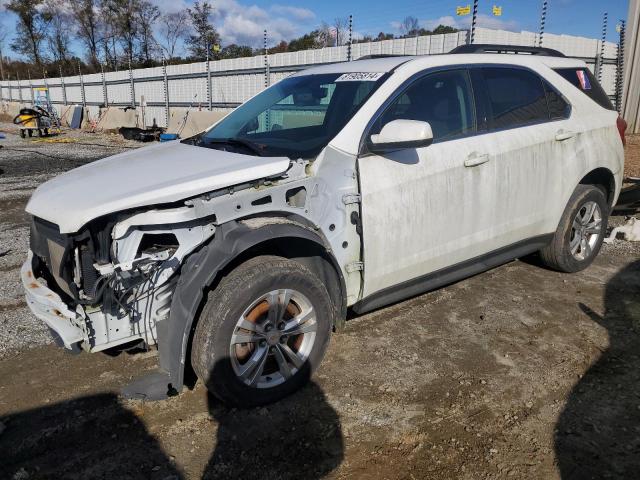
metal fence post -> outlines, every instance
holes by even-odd
[[[168,84],[167,68],[165,59],[163,54],[162,62],[163,70],[163,86],[164,90],[165,108],[165,124],[168,129],[169,124],[170,112]]]
[[[30,72],[30,70],[28,70],[28,77],[29,81],[30,93],[31,103],[33,107],[34,104],[34,97],[33,86],[31,77]]]
[[[67,103],[66,87],[63,74],[61,64],[59,67],[60,80],[62,92],[63,100],[63,105],[67,107],[68,101]]]
[[[131,65],[131,58],[129,58],[129,62],[128,65],[129,69],[130,85],[130,94],[131,104],[132,108],[136,109],[135,98],[135,88],[133,75]]]
[[[43,79],[44,85],[47,90],[47,95],[48,93],[48,85],[47,81],[46,70],[43,69]]]
[[[83,78],[81,71],[80,63],[78,61],[78,71],[81,89],[81,98],[83,107],[86,107],[86,102],[85,89],[84,85]]]
[[[268,60],[267,39],[267,31],[265,28],[264,33],[263,39],[264,59],[264,68],[265,70],[264,85],[266,89],[269,86],[270,80],[269,64]]]
[[[617,66],[615,88],[615,102],[618,113],[621,113],[622,84],[623,80],[624,62],[624,53],[625,31],[626,24],[625,20],[621,20],[619,26],[619,40],[617,52],[617,60],[616,62]]]
[[[544,32],[545,28],[548,2],[547,0],[543,0],[542,7],[540,25],[539,37],[538,46],[542,48],[543,42]]]
[[[347,61],[352,61],[352,51],[353,29],[353,17],[350,13],[349,18],[348,42],[347,53]]]
[[[110,106],[109,105],[109,102],[107,85],[105,77],[104,66],[105,65],[101,64],[101,77],[103,93],[103,102],[106,107]]]
[[[207,92],[208,110],[211,111],[212,107],[211,75],[210,64],[210,46],[208,42],[207,43],[206,68],[207,70]]]
[[[18,74],[16,74],[18,85],[18,89],[19,101],[22,105],[23,102],[22,91],[20,78]]]
[[[9,96],[9,101],[12,102],[13,102],[12,90],[11,77],[10,75],[7,75],[8,82]]]
[[[470,44],[473,44],[475,39],[475,32],[477,20],[478,6],[478,0],[474,0],[473,4],[472,19],[471,23],[470,40]]]
[[[603,19],[602,34],[600,50],[600,54],[598,63],[597,74],[598,81],[601,83],[602,82],[602,78],[604,62],[605,49],[607,29],[608,17],[608,13],[604,11]]]

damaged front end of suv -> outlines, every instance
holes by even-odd
[[[316,343],[309,329],[297,329],[287,361],[270,353],[270,368],[278,371],[283,382],[293,375],[298,383],[307,373],[301,367],[310,353],[320,357],[328,339],[327,329],[345,320],[347,306],[358,300],[362,284],[362,254],[359,189],[355,156],[330,143],[384,79],[382,74],[355,76],[337,71],[327,74],[291,77],[276,84],[250,100],[207,131],[191,138],[130,151],[82,166],[44,183],[35,191],[26,209],[31,216],[30,252],[21,272],[29,309],[49,326],[60,343],[69,349],[95,352],[116,348],[158,346],[159,370],[126,388],[126,394],[157,399],[182,388],[190,350],[203,305],[230,271],[249,259],[260,255],[290,259],[316,285],[318,298],[299,292],[292,297],[284,293],[280,299],[289,313],[323,308],[323,331]],[[260,341],[251,337],[243,348],[276,351],[278,341],[288,336],[268,333],[269,319],[257,319]],[[239,385],[249,388],[242,402],[257,402],[254,387],[268,384],[280,396],[279,382],[267,373],[247,381],[237,367]],[[237,305],[252,301],[245,293],[237,291]],[[230,355],[235,357],[234,342],[243,335],[230,337]],[[288,292],[293,286],[272,291]],[[201,370],[197,377],[209,376]]]

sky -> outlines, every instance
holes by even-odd
[[[210,0],[214,7],[213,23],[221,34],[223,46],[231,43],[246,44],[256,47],[262,44],[263,29],[267,28],[270,45],[290,39],[312,30],[322,22],[332,23],[336,17],[346,17],[353,14],[354,35],[376,34],[381,31],[399,34],[399,23],[408,15],[418,18],[422,27],[430,29],[442,24],[467,29],[471,16],[457,17],[455,13],[456,7],[471,4],[473,0],[383,0],[327,0],[317,1],[299,0],[295,2],[287,0],[268,1],[264,0]],[[600,38],[604,11],[608,12],[609,18],[608,41],[618,41],[614,25],[621,19],[626,19],[628,0],[548,0],[546,32]],[[479,0],[479,26],[517,31],[538,31],[542,0]],[[194,0],[151,0],[165,13],[191,5]],[[8,0],[0,0],[0,26],[9,31],[9,39],[13,38],[15,17],[4,10],[3,5]],[[496,17],[491,14],[493,4],[502,7],[502,16]],[[73,50],[79,54],[80,46],[75,41]],[[5,48],[5,54],[16,56]]]

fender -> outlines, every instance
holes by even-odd
[[[184,384],[184,371],[188,347],[193,325],[206,291],[212,285],[220,271],[239,255],[254,246],[269,240],[286,237],[310,240],[324,249],[329,255],[340,281],[340,289],[344,303],[339,308],[343,319],[346,314],[346,286],[344,278],[326,241],[310,227],[283,217],[270,219],[274,222],[260,218],[260,226],[253,228],[240,221],[231,221],[217,227],[212,241],[188,257],[182,267],[179,280],[173,297],[168,321],[158,322],[157,327],[160,368],[169,375],[170,390],[181,391]]]

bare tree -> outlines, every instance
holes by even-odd
[[[420,28],[419,26],[419,22],[417,18],[412,16],[405,17],[400,26],[400,29],[404,36],[418,36]]]
[[[335,30],[335,46],[338,46],[346,44],[348,39],[348,27],[349,21],[348,17],[338,17],[334,19],[333,27]]]
[[[157,43],[154,37],[153,28],[161,14],[159,8],[147,0],[141,0],[138,7],[137,14],[138,29],[140,40],[140,44],[141,56],[146,63],[151,63],[153,50],[157,51]]]
[[[311,48],[321,48],[331,46],[333,45],[335,41],[333,37],[333,27],[322,21],[320,25],[316,31],[315,39],[315,43],[318,47],[308,47]]]
[[[6,9],[17,15],[18,19],[16,30],[17,35],[11,45],[12,50],[26,56],[38,66],[42,64],[43,57],[42,52],[42,43],[46,36],[46,32],[48,25],[48,17],[41,8],[43,0],[12,0],[6,4]]]
[[[5,80],[4,73],[4,65],[3,52],[6,39],[8,35],[8,31],[6,30],[6,26],[0,21],[0,79]]]
[[[185,30],[188,24],[189,16],[186,11],[181,11],[179,12],[167,13],[160,18],[160,27],[159,31],[161,39],[160,45],[168,58],[174,58],[176,55],[176,50],[178,43],[181,39],[186,38]]]
[[[137,16],[140,5],[140,0],[103,0],[103,12],[106,20],[110,25],[113,41],[117,38],[123,49],[124,54],[129,61],[132,61],[135,54],[136,46],[136,42],[139,32],[139,24]]]
[[[44,7],[44,11],[49,21],[49,26],[47,34],[47,44],[54,61],[66,63],[70,55],[70,45],[71,37],[69,31],[69,26],[73,20],[67,4],[64,0],[46,0]]]
[[[99,0],[68,0],[72,11],[76,27],[75,32],[78,38],[85,46],[87,50],[87,58],[90,64],[96,69],[99,65],[99,50],[103,39],[100,33],[104,26],[100,16],[100,5]]]
[[[201,3],[197,0],[192,7],[187,9],[190,16],[191,24],[194,30],[194,34],[190,35],[187,39],[187,43],[192,56],[198,59],[205,59],[213,45],[219,44],[220,40],[220,36],[211,22],[210,18],[213,12],[213,8],[209,2],[205,0]]]

